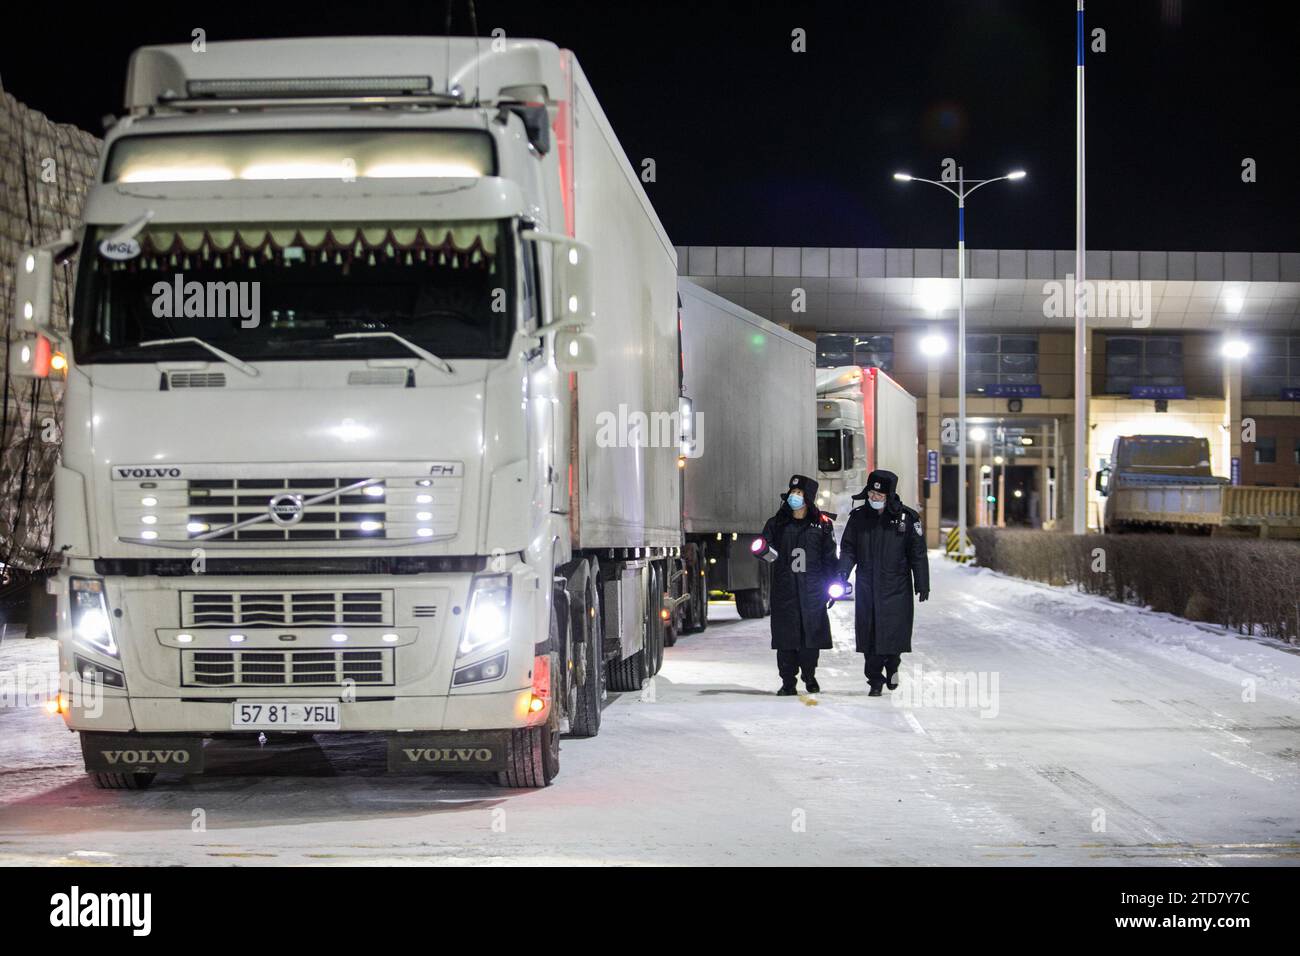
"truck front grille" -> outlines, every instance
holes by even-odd
[[[358,685],[389,685],[394,684],[391,649],[319,649],[290,651],[250,649],[246,650],[189,650],[182,652],[183,682],[187,686],[226,687],[255,686],[338,686],[349,680]]]
[[[267,514],[269,500],[280,495],[295,495],[305,500],[366,480],[362,478],[256,479],[197,479],[188,481],[187,527],[191,537]],[[382,483],[370,486],[374,494],[368,494],[364,488],[304,507],[300,523],[286,527],[265,521],[221,535],[223,540],[254,541],[379,539],[387,537],[386,489]]]
[[[181,591],[181,617],[183,627],[209,626],[218,627],[354,625],[389,625],[393,623],[393,592],[388,590],[368,591]]]

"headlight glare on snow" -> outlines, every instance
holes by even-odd
[[[106,602],[103,581],[98,579],[74,577],[70,579],[71,626],[74,634],[80,642],[110,657],[118,657],[119,651],[114,639]]]
[[[494,575],[476,579],[474,583],[462,638],[458,650],[458,656],[462,657],[507,643],[510,635],[510,608],[511,586],[509,575]]]

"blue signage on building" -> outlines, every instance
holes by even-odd
[[[1241,484],[1241,461],[1239,457],[1232,457],[1230,468],[1230,481],[1233,486],[1237,486]]]
[[[1136,385],[1131,387],[1130,398],[1135,399],[1186,399],[1186,387],[1181,385]]]
[[[1010,398],[1014,397],[1031,398],[1041,398],[1041,385],[1037,383],[1029,384],[998,383],[985,386],[984,394],[989,397],[1003,397]]]
[[[939,480],[939,452],[936,450],[927,450],[927,465],[926,480],[933,484],[937,484]]]
[[[1281,400],[1286,401],[1300,401],[1300,387],[1285,387],[1281,389]]]

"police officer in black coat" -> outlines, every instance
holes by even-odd
[[[771,585],[770,589],[772,648],[777,650],[778,668],[782,682],[778,695],[787,696],[796,694],[795,677],[800,670],[809,693],[820,691],[815,675],[820,650],[833,647],[827,609],[827,588],[837,577],[833,525],[834,515],[820,511],[814,504],[819,482],[802,475],[793,475],[779,511],[764,525],[762,540],[775,556],[771,564]]]
[[[838,569],[840,580],[845,580],[856,564],[855,609],[856,648],[865,655],[864,671],[871,688],[869,696],[882,696],[882,685],[897,689],[901,653],[910,652],[913,621],[913,591],[922,602],[928,599],[930,586],[926,548],[920,514],[903,505],[896,491],[898,476],[889,471],[875,470],[868,477],[866,487],[853,499],[866,499],[866,504],[851,511],[841,542]]]

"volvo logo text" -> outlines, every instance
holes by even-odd
[[[269,514],[273,522],[281,526],[289,526],[297,524],[302,520],[304,511],[303,498],[298,495],[286,493],[272,497],[269,502]]]

